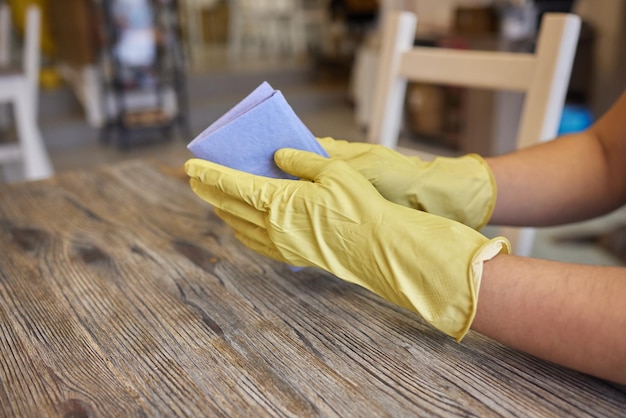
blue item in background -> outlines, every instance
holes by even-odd
[[[558,131],[558,135],[561,135],[583,131],[592,125],[594,121],[591,111],[586,106],[578,105],[566,104],[563,109],[563,110]]]

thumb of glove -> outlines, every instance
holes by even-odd
[[[314,181],[318,175],[328,164],[328,159],[315,153],[288,148],[284,148],[275,152],[274,156],[274,160],[278,167],[286,173],[305,180]]]

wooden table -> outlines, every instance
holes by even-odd
[[[459,344],[433,329],[416,316],[387,303],[367,291],[313,269],[294,272],[282,264],[257,256],[238,243],[225,225],[213,215],[208,205],[192,194],[181,169],[137,160],[97,169],[66,173],[46,181],[0,186],[0,416],[298,416],[514,416],[624,416],[626,412],[626,388],[560,368],[505,347],[474,333]]]

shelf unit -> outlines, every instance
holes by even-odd
[[[182,43],[177,0],[98,0],[96,4],[101,40],[99,67],[102,84],[101,104],[105,121],[102,128],[102,140],[108,142],[115,140],[122,150],[132,147],[132,134],[146,130],[159,131],[166,138],[173,136],[176,126],[184,138],[190,138],[187,103],[184,49]]]

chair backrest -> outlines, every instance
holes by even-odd
[[[0,6],[0,68],[8,67],[10,63],[10,51],[11,45],[10,41],[11,37],[11,24],[9,4],[3,3]]]
[[[516,143],[518,149],[556,136],[568,85],[580,29],[580,17],[570,14],[544,14],[534,53],[463,50],[414,46],[417,18],[412,12],[391,12],[384,21],[377,82],[367,141],[396,148],[401,125],[407,81],[418,81],[442,85],[523,92],[525,97]],[[529,255],[532,242],[532,231],[528,230],[519,237],[519,232],[509,230],[506,234],[511,240],[517,254]]]
[[[3,68],[24,74],[28,82],[28,89],[33,101],[35,108],[37,107],[37,93],[39,76],[40,64],[41,28],[41,12],[38,6],[30,6],[26,9],[23,40],[20,54],[21,60],[19,64],[11,58],[12,46],[11,38],[13,26],[11,20],[11,13],[10,6],[4,2],[0,6],[0,69]]]
[[[31,4],[26,10],[24,39],[22,53],[22,68],[0,74],[0,101],[2,105],[9,103],[13,105],[13,113],[16,124],[18,136],[18,142],[9,142],[0,144],[0,161],[3,173],[2,180],[8,181],[41,179],[52,175],[54,171],[46,150],[41,133],[37,124],[37,105],[40,53],[41,13],[39,7]],[[8,13],[8,7],[2,9],[0,13]],[[1,107],[2,112],[7,108]],[[17,165],[13,163],[22,163]]]
[[[41,28],[41,13],[40,8],[31,6],[27,8],[25,27],[24,43],[22,59],[22,68],[28,81],[29,93],[33,102],[33,108],[37,110],[38,104],[37,96],[38,87],[40,66]]]

